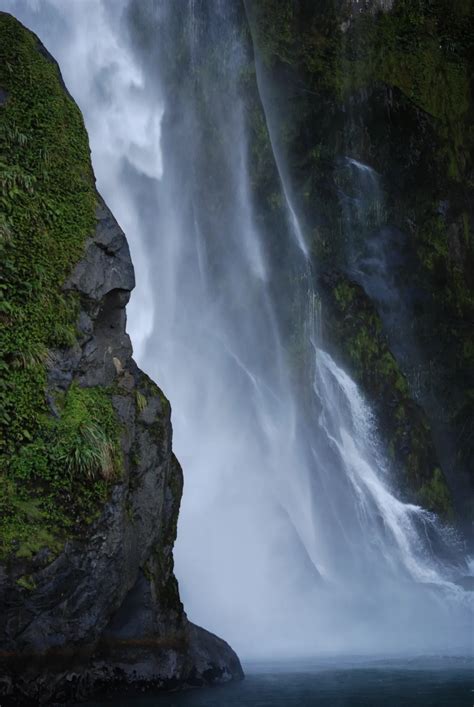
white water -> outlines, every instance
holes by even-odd
[[[38,34],[60,63],[66,83],[82,109],[90,135],[97,185],[129,237],[139,285],[129,308],[129,326],[138,362],[163,387],[173,406],[174,447],[185,471],[185,486],[175,558],[182,597],[191,619],[224,636],[242,655],[296,655],[320,652],[468,651],[470,638],[465,594],[452,583],[457,568],[437,558],[439,546],[446,549],[451,539],[428,512],[400,501],[375,433],[371,412],[354,383],[326,352],[315,322],[315,296],[310,287],[305,242],[281,163],[268,168],[277,170],[287,208],[286,251],[289,264],[299,276],[284,283],[276,281],[271,232],[261,223],[253,189],[246,98],[240,79],[249,61],[238,27],[237,6],[223,0],[138,2],[86,0],[0,0],[0,8],[11,10]],[[307,349],[314,361],[307,368],[307,388],[314,391],[313,407],[305,415],[288,366],[282,311],[286,300],[300,302]],[[170,80],[179,51],[190,53],[181,81]],[[218,61],[212,61],[213,48],[218,46]],[[206,21],[200,19],[204,6],[209,13]]]
[[[389,474],[377,440],[370,408],[361,396],[356,385],[344,371],[338,367],[329,355],[322,351],[317,351],[317,372],[315,388],[323,403],[320,422],[329,439],[340,455],[343,476],[348,482],[350,496],[353,501],[352,511],[354,518],[348,523],[349,527],[359,526],[359,531],[352,539],[346,538],[349,549],[355,553],[359,563],[361,550],[372,556],[371,561],[378,571],[386,572],[392,570],[405,572],[416,581],[445,584],[441,566],[437,568],[433,557],[429,555],[420,529],[424,527],[429,531],[436,527],[436,518],[430,513],[417,506],[401,502],[390,489]],[[377,525],[377,517],[380,523],[379,531],[372,537],[367,536]],[[360,534],[366,535],[361,548]],[[393,549],[387,553],[387,549],[391,544]]]

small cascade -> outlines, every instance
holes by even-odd
[[[388,466],[376,434],[372,412],[353,381],[333,360],[327,352],[316,349],[316,374],[314,386],[322,406],[320,423],[342,464],[340,471],[347,482],[348,492],[354,501],[352,511],[353,515],[352,524],[356,525],[365,538],[363,547],[354,548],[360,558],[360,552],[368,551],[368,561],[380,570],[405,573],[415,581],[447,586],[449,573],[444,565],[439,562],[430,545],[430,539],[439,548],[442,544],[451,545],[453,537],[443,537],[443,529],[435,515],[415,505],[400,501],[393,489]]]

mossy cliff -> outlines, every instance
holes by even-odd
[[[135,365],[126,328],[125,308],[134,285],[134,273],[125,236],[95,189],[87,136],[81,114],[64,87],[58,68],[37,38],[10,16],[0,12],[0,186],[1,192],[0,243],[2,267],[0,284],[1,352],[0,423],[0,700],[2,705],[47,703],[82,698],[100,688],[172,687],[225,681],[243,675],[236,655],[222,640],[187,622],[174,576],[172,552],[182,489],[182,474],[171,448],[170,406],[160,389]]]
[[[380,432],[392,454],[403,488],[426,506],[452,518],[454,498],[455,516],[466,524],[471,513],[473,440],[474,397],[473,194],[473,102],[472,97],[474,12],[472,0],[407,0],[352,2],[348,0],[281,0],[246,1],[268,114],[272,117],[274,146],[279,152],[311,252],[316,291],[321,295],[325,345],[333,349],[378,409]]]

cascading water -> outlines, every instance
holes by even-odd
[[[469,642],[467,599],[454,582],[456,564],[445,559],[451,553],[452,539],[429,512],[400,500],[375,432],[370,409],[353,382],[324,349],[303,232],[281,162],[272,153],[267,124],[271,123],[252,73],[252,46],[243,5],[222,0],[87,2],[33,2],[2,0],[0,6],[12,10],[38,34],[61,63],[66,83],[84,111],[99,188],[129,236],[139,285],[128,314],[138,362],[160,383],[173,404],[174,448],[186,474],[175,559],[182,596],[191,618],[226,637],[242,655],[290,655],[337,651],[465,650]],[[255,137],[248,116],[257,117],[276,200],[286,208],[285,224],[265,221],[253,180]],[[290,355],[291,318],[299,323],[301,364],[296,377]]]

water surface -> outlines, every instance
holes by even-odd
[[[114,699],[113,704],[120,707],[354,707],[471,707],[474,703],[474,683],[472,669],[472,661],[468,658],[453,657],[394,660],[379,659],[325,660],[279,663],[251,663],[243,665],[247,676],[243,682],[220,687],[193,690],[168,694],[153,694],[121,700]],[[88,707],[101,707],[112,703],[99,702]]]

